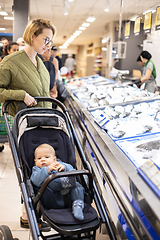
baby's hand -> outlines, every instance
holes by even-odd
[[[50,171],[55,170],[59,171],[59,164],[56,160],[55,162],[51,163],[49,166]]]
[[[65,168],[64,167],[62,164],[59,164],[58,172],[59,170],[59,172],[64,171]]]

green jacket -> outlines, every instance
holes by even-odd
[[[0,103],[4,103],[7,100],[14,100],[23,101],[25,97],[26,92],[34,97],[39,96],[43,96],[50,97],[49,92],[50,81],[50,77],[48,71],[40,58],[37,55],[37,62],[38,66],[37,68],[29,58],[24,50],[11,54],[5,57],[0,64]],[[9,105],[7,110],[13,117],[16,114],[17,102],[13,102],[15,103]],[[39,102],[35,107],[42,107],[51,108],[51,103],[47,102]]]

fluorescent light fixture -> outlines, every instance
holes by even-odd
[[[82,24],[82,27],[87,27],[91,24],[90,23],[86,23],[86,22]]]
[[[5,20],[14,20],[14,17],[4,17]]]
[[[72,36],[69,38],[74,38],[75,40],[76,36],[75,35],[70,35]]]
[[[85,27],[81,27],[83,26],[79,27],[79,30],[85,30],[87,28]]]
[[[9,14],[4,11],[0,11],[0,15],[5,16],[6,16],[8,15]]]
[[[74,39],[78,36],[73,34],[71,37],[73,37]]]
[[[63,45],[58,47],[61,49],[66,49],[68,47],[65,45]]]
[[[130,21],[135,21],[137,17],[137,16],[130,18]]]
[[[68,13],[65,7],[63,7],[63,11],[64,15],[68,15]]]
[[[108,38],[104,38],[102,39],[102,43],[104,43],[108,42],[109,38],[107,37]]]
[[[146,13],[152,12],[153,13],[157,11],[154,9],[150,9],[148,10],[144,12],[143,11],[143,15],[148,14]]]
[[[0,28],[0,30],[4,31],[5,30],[7,29],[5,28]]]
[[[90,22],[94,22],[96,18],[93,16],[92,16],[88,17],[89,18],[85,21]]]
[[[74,36],[78,36],[83,32],[79,30],[78,30],[77,29],[73,35]]]
[[[70,43],[74,40],[70,38],[66,41],[66,43]]]
[[[109,12],[110,4],[109,5],[109,0],[106,0],[105,9],[104,10],[105,12]]]
[[[68,0],[68,2],[73,2],[73,0]]]
[[[69,38],[72,39],[72,42],[75,38],[73,35]]]
[[[102,47],[102,51],[107,51],[107,48],[106,47]]]
[[[69,4],[68,0],[64,0],[64,5],[66,8],[70,8],[70,4]]]

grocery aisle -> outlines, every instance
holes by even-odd
[[[6,143],[5,146],[4,150],[0,153],[0,202],[0,225],[5,225],[9,226],[12,232],[13,237],[19,238],[19,240],[24,240],[31,239],[30,235],[29,230],[22,229],[19,224],[19,219],[21,215],[21,205],[20,188],[19,188],[16,174],[11,152],[8,143]],[[108,236],[104,235],[99,235],[99,228],[97,231],[97,236],[96,240],[107,240],[111,239]]]

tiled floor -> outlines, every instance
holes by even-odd
[[[27,230],[22,229],[19,224],[19,219],[21,215],[21,213],[20,188],[19,188],[16,174],[11,152],[8,143],[6,143],[4,149],[0,154],[0,225],[6,225],[11,229],[13,237],[18,239],[20,240],[24,240],[31,239],[29,231]],[[99,230],[97,230],[97,240],[109,240],[109,237],[106,235],[99,235]]]

